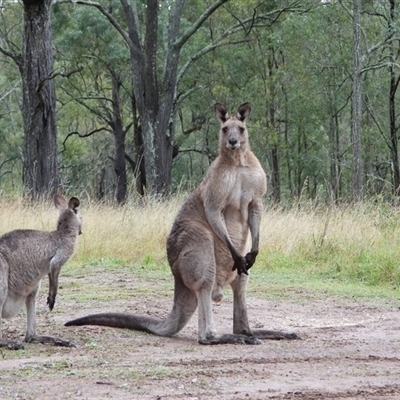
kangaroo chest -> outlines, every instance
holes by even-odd
[[[230,212],[234,210],[246,214],[249,204],[256,199],[261,199],[262,196],[265,190],[265,178],[263,172],[258,169],[247,167],[240,167],[235,170],[233,176],[227,179],[232,179],[232,184],[230,192],[227,198],[226,211]]]

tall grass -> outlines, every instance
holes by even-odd
[[[363,282],[368,285],[391,284],[396,287],[400,282],[400,215],[399,210],[385,205],[380,207],[369,204],[360,204],[355,206],[346,206],[301,210],[294,209],[284,212],[277,210],[268,211],[265,215],[262,224],[261,258],[272,268],[289,268],[319,275],[326,278],[347,281]]]
[[[261,228],[260,253],[254,270],[254,274],[276,273],[283,270],[287,274],[303,274],[305,281],[311,277],[327,282],[354,282],[370,286],[387,285],[397,289],[400,281],[400,211],[396,208],[385,205],[374,205],[366,203],[360,205],[325,208],[321,207],[311,207],[293,208],[289,210],[269,209],[264,212]],[[97,264],[110,265],[158,265],[168,269],[166,260],[165,243],[174,218],[182,202],[180,196],[164,202],[149,202],[141,206],[132,203],[121,207],[108,204],[99,204],[83,200],[80,208],[83,219],[83,235],[79,237],[77,251],[68,264],[72,267]],[[57,218],[57,211],[51,202],[40,203],[34,206],[25,204],[22,200],[13,200],[3,199],[0,203],[0,234],[19,228],[51,230],[55,229]]]

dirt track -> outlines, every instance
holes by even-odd
[[[45,289],[41,289],[38,308],[38,333],[54,334],[76,342],[77,348],[60,348],[42,345],[28,345],[27,349],[16,353],[3,350],[0,365],[0,399],[186,399],[196,400],[230,399],[400,399],[400,311],[396,306],[383,304],[366,306],[351,300],[332,298],[312,300],[307,296],[301,302],[273,301],[254,298],[248,298],[249,314],[252,326],[297,332],[303,339],[292,341],[266,341],[260,346],[223,345],[217,346],[202,346],[197,344],[197,315],[177,338],[162,338],[140,333],[97,327],[65,328],[62,323],[72,318],[94,312],[116,310],[164,315],[170,310],[170,300],[155,298],[143,300],[117,300],[105,303],[80,304],[74,301],[66,302],[60,294],[55,312],[49,313],[45,307]],[[219,332],[231,332],[232,301],[226,298],[222,304],[214,307],[216,325]],[[23,315],[10,321],[5,321],[5,336],[22,339],[26,323]]]

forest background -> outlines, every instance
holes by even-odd
[[[142,1],[112,0],[99,2],[59,0],[18,1],[2,0],[0,6],[0,183],[2,193],[29,193],[36,196],[60,190],[80,196],[124,202],[145,194],[162,195],[190,189],[201,180],[217,153],[218,127],[213,110],[214,102],[224,103],[234,113],[241,103],[251,101],[252,111],[249,126],[252,148],[263,164],[269,179],[268,198],[273,203],[296,203],[300,198],[334,203],[364,198],[394,202],[397,198],[400,181],[398,153],[398,98],[400,42],[399,6],[395,0],[344,1],[267,1],[239,0]]]

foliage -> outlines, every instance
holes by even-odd
[[[190,189],[200,181],[216,154],[218,127],[213,115],[213,103],[224,102],[233,112],[242,102],[251,101],[253,107],[249,128],[253,149],[262,162],[269,179],[269,196],[284,203],[306,198],[326,202],[343,202],[351,197],[352,183],[351,103],[352,87],[352,5],[350,1],[301,2],[301,6],[278,15],[273,13],[278,7],[293,6],[293,2],[260,2],[231,0],[213,14],[189,40],[180,53],[177,105],[172,173],[172,190]],[[105,18],[90,7],[58,2],[53,7],[53,36],[55,57],[60,178],[63,190],[94,198],[99,196],[100,181],[109,200],[114,197],[116,176],[114,170],[115,149],[110,121],[111,115],[111,77],[116,75],[121,83],[120,100],[123,125],[126,130],[126,154],[134,163],[139,161],[132,123],[139,117],[132,107],[132,72],[126,43]],[[390,137],[389,100],[390,78],[388,71],[391,47],[399,45],[399,23],[392,23],[393,34],[388,42],[389,5],[384,0],[364,3],[362,18],[363,83],[362,145],[363,179],[366,197],[393,201],[393,144]],[[7,56],[7,51],[20,49],[21,41],[19,16],[22,11],[18,3],[4,1],[0,16],[4,23],[0,31],[0,136],[3,144],[0,154],[0,182],[3,193],[19,192],[21,188],[22,160],[22,132],[20,80],[16,65]],[[181,21],[182,31],[190,27],[206,8],[207,2],[200,0],[185,1]],[[162,67],[165,54],[168,9],[160,7],[158,68]],[[119,0],[103,4],[123,28],[127,28]],[[136,198],[135,171],[128,167],[129,200]],[[139,26],[144,29],[146,8],[143,2],[137,2]],[[268,15],[265,21],[251,23],[251,10]],[[235,35],[219,39],[235,25],[242,25]],[[208,46],[214,47],[192,62],[192,58]]]

